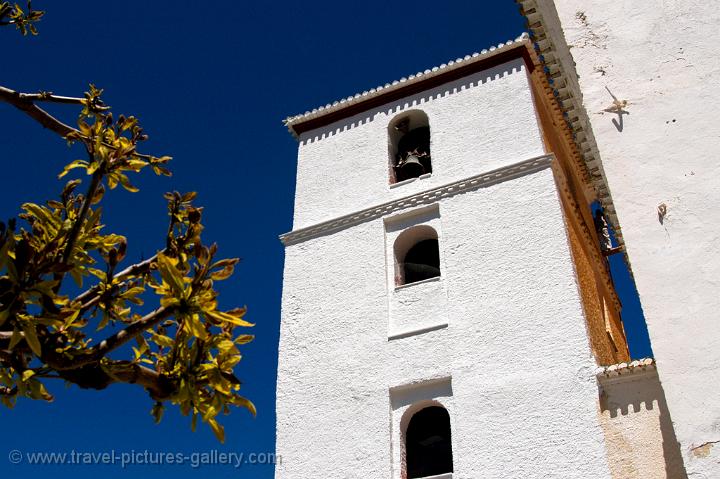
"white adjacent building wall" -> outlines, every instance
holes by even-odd
[[[520,59],[459,81],[301,135],[294,231],[287,236],[277,390],[277,451],[284,461],[276,467],[277,479],[305,479],[309,477],[401,479],[402,473],[402,429],[412,411],[427,404],[440,404],[448,410],[451,420],[454,478],[517,477],[610,478],[610,474],[597,402],[598,387],[560,201],[535,116],[525,67]],[[420,108],[430,117],[433,175],[394,187],[389,187],[387,125],[397,113]],[[440,279],[396,289],[391,272],[392,243],[403,226],[423,223],[437,229],[442,270]],[[345,226],[313,230],[312,234],[301,235],[323,221],[347,218]]]
[[[526,10],[538,9],[530,20],[531,28],[540,26],[549,34],[566,72],[575,81],[591,126],[622,230],[667,400],[689,477],[703,479],[720,478],[720,225],[720,123],[717,118],[720,107],[720,62],[717,50],[720,25],[720,11],[716,2],[665,0],[634,1],[570,0],[557,1],[521,1]],[[623,107],[623,113],[605,111],[613,104],[613,95]]]

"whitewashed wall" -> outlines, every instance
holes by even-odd
[[[560,204],[551,170],[547,165],[533,173],[505,178],[497,183],[441,199],[418,212],[403,210],[290,244],[286,251],[277,393],[277,451],[284,459],[275,471],[277,479],[334,478],[400,478],[402,450],[399,431],[406,411],[419,401],[435,401],[447,407],[451,418],[455,478],[506,477],[610,478],[597,404],[597,383]],[[545,154],[522,62],[516,61],[478,75],[308,134],[301,138],[294,229],[304,227]],[[397,112],[420,107],[428,114],[432,135],[433,176],[393,188],[388,185],[387,124]],[[391,251],[398,224],[412,224],[413,218],[438,230],[441,262],[440,279],[395,290]]]
[[[570,72],[575,62],[580,86],[624,236],[667,400],[690,478],[706,479],[720,477],[720,331],[718,316],[720,309],[720,160],[720,122],[716,121],[720,104],[720,63],[717,51],[720,17],[717,2],[667,0],[639,1],[564,0],[556,3],[560,23],[553,21],[553,1],[541,1],[546,27],[555,27],[554,43],[561,44],[560,25],[573,57],[565,63]],[[603,112],[614,101],[607,89],[620,100],[627,100],[626,115]],[[666,216],[660,221],[657,206],[665,204]]]
[[[384,221],[378,219],[287,247],[277,395],[277,450],[284,462],[276,468],[277,479],[316,477],[399,479],[398,425],[406,404],[391,403],[391,389],[450,377],[453,396],[440,399],[450,411],[456,478],[499,477],[606,478],[609,473],[597,408],[598,391],[594,374],[595,362],[591,354],[558,199],[550,169],[445,199],[440,203],[442,275],[439,282],[429,283],[447,291],[447,305],[442,316],[449,326],[429,332],[391,340]]]
[[[526,158],[542,155],[544,151],[539,135],[527,77],[522,60],[518,59],[417,95],[403,99],[301,135],[299,148],[294,230],[377,204],[441,185]],[[431,177],[391,188],[389,182],[388,123],[398,114],[411,109],[421,109],[429,116],[433,173]]]

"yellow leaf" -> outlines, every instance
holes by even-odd
[[[223,312],[215,310],[216,311],[210,311],[204,310],[204,314],[218,321],[223,321],[228,322],[234,324],[238,326],[246,327],[250,327],[254,326],[254,324],[243,320],[239,318]]]
[[[132,185],[126,175],[122,174],[119,174],[119,180],[122,185],[127,191],[132,192],[138,192],[139,190],[140,189]]]
[[[174,341],[169,337],[164,335],[158,334],[153,334],[152,338],[151,338],[153,342],[154,342],[160,346],[165,347],[172,347],[174,343]]]
[[[208,335],[201,321],[200,320],[199,315],[195,314],[185,315],[185,321],[188,326],[190,332],[196,337],[200,339],[207,339]]]
[[[235,395],[232,398],[231,403],[237,406],[245,407],[250,411],[253,416],[257,415],[256,409],[253,403],[249,400],[241,396]]]
[[[234,270],[234,266],[230,265],[225,267],[222,270],[212,273],[210,277],[213,280],[223,280],[228,278],[233,274]]]
[[[91,175],[98,169],[100,165],[99,162],[95,161],[93,161],[87,168],[86,173],[87,171],[87,175]]]
[[[217,423],[218,422],[214,419],[208,419],[208,424],[209,424],[218,440],[222,443],[224,443],[225,437],[224,431],[224,427]]]
[[[222,339],[217,345],[218,351],[219,349],[222,353],[226,353],[231,350],[235,351],[235,346],[234,342],[226,339]]]
[[[63,329],[65,329],[72,325],[79,315],[80,311],[78,308],[77,310],[75,310],[66,318],[64,322]]]
[[[81,160],[75,160],[63,168],[63,171],[58,175],[58,179],[64,177],[71,169],[80,168],[82,167],[87,168],[89,164],[87,161]]]
[[[235,344],[239,345],[246,344],[254,340],[255,335],[240,335],[234,340]]]
[[[181,296],[184,294],[183,275],[175,266],[172,260],[163,254],[158,254],[158,268],[163,279],[172,289],[177,295]]]

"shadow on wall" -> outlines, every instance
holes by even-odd
[[[600,400],[601,422],[605,435],[610,465],[615,479],[641,479],[650,478],[687,479],[681,452],[667,405],[665,395],[656,370],[654,368],[643,371],[625,373],[620,377],[600,378],[598,387]]]
[[[426,102],[462,92],[464,90],[499,79],[506,76],[517,73],[524,73],[524,63],[522,59],[516,59],[480,72],[469,75],[460,79],[449,82],[421,93],[410,93],[403,99],[396,101],[391,101],[379,107],[373,108],[353,116],[335,122],[300,135],[300,144],[304,145],[326,138],[371,122],[378,114],[385,114],[391,117],[409,108],[419,107]]]

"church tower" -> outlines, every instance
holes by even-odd
[[[522,38],[286,120],[287,128],[300,141],[293,231],[280,236],[286,248],[277,390],[277,453],[284,459],[276,468],[276,479],[306,479],[312,477],[378,479],[520,477],[611,478],[598,405],[597,367],[629,360],[617,299],[593,220],[594,193],[562,117],[530,43]]]

